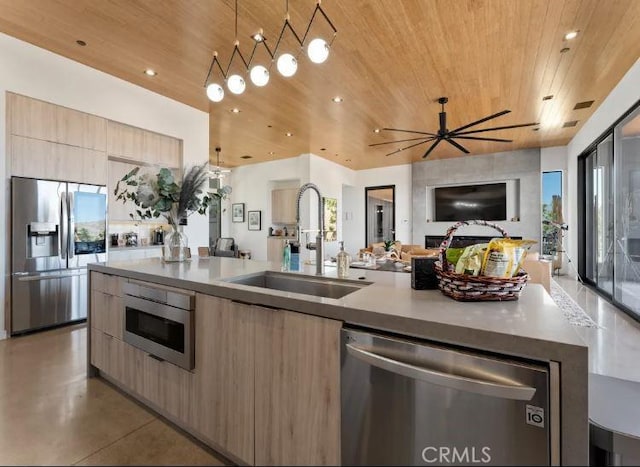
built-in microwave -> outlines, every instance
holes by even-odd
[[[154,357],[174,364],[188,370],[192,370],[195,366],[194,312],[195,306],[195,294],[187,292],[183,293],[149,286],[133,282],[123,284],[124,298],[124,341],[148,353]]]

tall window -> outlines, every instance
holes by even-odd
[[[562,207],[562,171],[543,172],[542,177],[542,254],[546,256],[553,256],[556,263],[561,263],[561,258],[558,257],[558,252],[562,250],[562,231],[560,227],[564,222]]]

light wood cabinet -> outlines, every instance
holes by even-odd
[[[298,188],[287,188],[285,189],[275,189],[271,191],[272,205],[272,223],[277,224],[296,224],[296,204],[298,191]]]
[[[198,403],[193,422],[196,430],[232,456],[250,464],[254,462],[254,318],[257,313],[254,307],[211,296],[197,294],[196,299],[196,382],[195,399]]]
[[[182,150],[181,141],[175,138],[112,121],[108,121],[107,130],[107,153],[112,156],[169,168],[181,168],[181,159]]]
[[[124,319],[123,312],[123,299],[119,297],[102,293],[103,292],[93,291],[91,297],[91,327],[98,329],[111,336],[122,340],[123,334]]]
[[[103,152],[106,150],[106,130],[107,120],[103,118],[36,99],[16,94],[8,93],[9,125],[11,134],[35,139]]]
[[[103,185],[107,183],[106,171],[107,167],[106,153],[89,149],[19,136],[13,135],[11,139],[11,174],[17,176],[61,180],[92,184]]]
[[[282,260],[285,239],[280,238],[268,237],[267,240],[267,261],[270,261],[280,263]]]
[[[255,374],[255,465],[340,465],[340,366],[339,343],[341,322],[288,311],[266,309],[256,315]]]

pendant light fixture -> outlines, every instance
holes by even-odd
[[[238,55],[242,61],[246,71],[249,67],[241,53],[239,48],[238,31],[238,0],[235,0],[235,38],[233,51],[227,70],[227,87],[231,93],[238,95],[241,94],[245,91],[246,85],[244,78],[240,74],[236,73],[229,75],[228,74],[235,56]]]
[[[270,79],[270,66],[275,60],[277,69],[283,77],[293,77],[297,71],[299,51],[288,51],[278,55],[278,51],[287,30],[292,34],[300,50],[304,49],[306,41],[316,16],[319,12],[334,32],[330,42],[320,37],[315,37],[307,44],[307,55],[312,62],[319,64],[326,61],[330,53],[330,49],[337,32],[333,24],[321,7],[321,0],[318,0],[302,40],[290,22],[289,2],[286,0],[286,16],[273,52],[268,46],[262,29],[251,37],[254,41],[254,47],[250,58],[247,63],[239,48],[238,31],[238,0],[235,0],[235,36],[234,47],[227,69],[223,69],[219,61],[217,52],[215,52],[206,77],[204,86],[209,99],[214,102],[221,102],[224,97],[224,88],[219,82],[210,82],[211,75],[215,65],[219,70],[230,92],[238,95],[243,93],[246,88],[246,81],[242,74],[238,72],[228,75],[234,59],[238,55],[252,83],[259,88],[267,85]],[[268,67],[260,64],[250,67],[259,48],[264,48],[269,55],[270,63]]]
[[[285,77],[292,77],[297,71],[298,66],[297,59],[292,53],[285,52],[278,57],[276,62],[277,68],[280,74]],[[293,34],[293,36],[301,48],[303,47],[303,43],[294,29],[291,25],[290,21],[289,6],[289,0],[286,0],[286,12],[283,26],[276,44],[276,54],[284,35],[284,34],[287,29]]]
[[[315,9],[305,32],[302,42],[305,43],[309,34],[312,25],[318,11],[324,18],[333,31],[333,35],[329,44],[324,38],[316,37],[309,42],[307,49],[307,55],[312,62],[318,64],[324,63],[328,58],[330,51],[330,47],[337,33],[337,31],[333,24],[321,7],[321,0],[318,0]]]
[[[212,167],[210,166],[209,172],[210,178],[215,179],[220,179],[224,178],[226,174],[230,173],[232,171],[229,169],[225,169],[220,166],[220,153],[221,149],[219,146],[215,148],[216,154],[216,166]]]

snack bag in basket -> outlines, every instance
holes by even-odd
[[[491,240],[485,253],[483,261],[482,271],[482,275],[503,278],[511,278],[519,271],[521,263],[530,247],[537,242],[530,240],[515,240],[507,238],[497,238]]]
[[[488,248],[489,244],[485,243],[481,244],[477,244],[466,247],[456,264],[455,271],[458,274],[464,274],[476,276],[480,274],[486,249]]]

